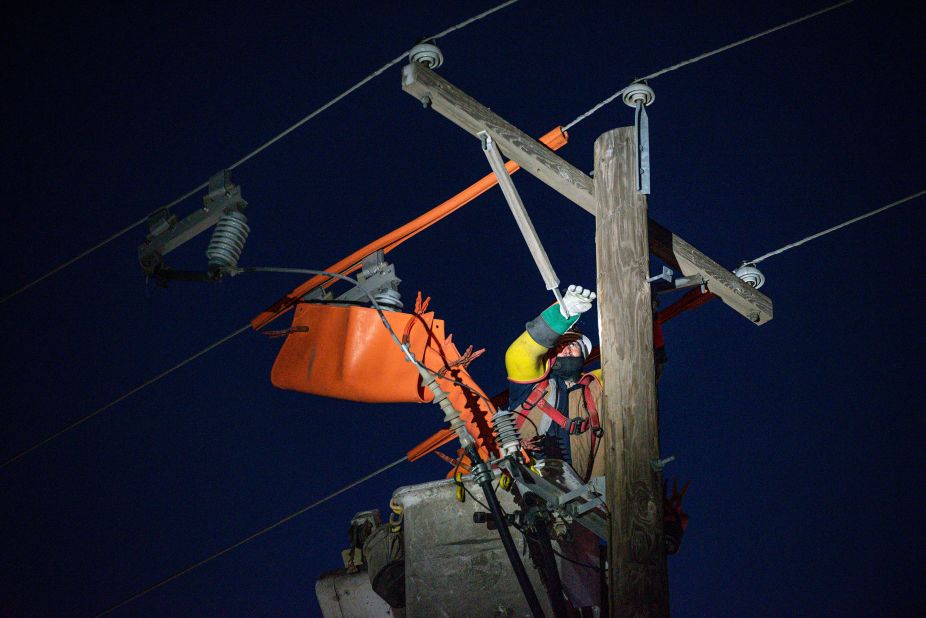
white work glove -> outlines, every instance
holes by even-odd
[[[560,305],[560,311],[566,319],[582,314],[591,308],[593,302],[596,298],[595,292],[589,289],[585,289],[580,286],[574,285],[570,285],[567,290]]]

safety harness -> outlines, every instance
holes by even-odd
[[[603,434],[597,407],[589,387],[592,381],[596,379],[592,374],[586,374],[577,382],[576,387],[582,387],[583,403],[588,416],[584,418],[576,417],[570,419],[544,399],[550,385],[548,379],[537,382],[521,405],[521,409],[525,414],[517,416],[516,423],[518,430],[524,424],[531,409],[537,407],[555,423],[561,427],[570,435],[579,435],[591,430],[590,455],[586,472],[583,476],[583,480],[587,481],[590,477],[598,447],[598,441]]]

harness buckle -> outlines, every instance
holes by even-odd
[[[598,426],[595,426],[591,428],[591,429],[596,438],[601,438],[604,432],[602,427]]]
[[[570,435],[576,435],[581,434],[588,430],[589,422],[589,418],[583,418],[575,417],[570,419],[567,427],[565,428]]]

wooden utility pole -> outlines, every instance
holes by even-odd
[[[646,197],[635,190],[637,151],[632,127],[616,129],[601,136],[595,143],[595,171],[594,180],[422,64],[410,64],[403,69],[402,89],[473,135],[488,134],[506,156],[578,206],[596,216],[597,278],[600,344],[605,393],[601,413],[607,444],[607,501],[611,516],[609,547],[611,616],[668,616],[668,583],[662,523],[663,493],[654,464],[659,460],[650,288],[647,281],[650,253],[687,278],[694,278],[736,312],[758,326],[773,319],[773,301],[670,230],[648,218]]]
[[[403,68],[403,90],[474,136],[484,131],[494,140],[504,154],[517,163],[526,172],[533,175],[581,208],[594,215],[596,211],[596,200],[593,194],[593,179],[428,68],[420,64],[411,64]],[[649,251],[677,272],[687,277],[699,276],[711,292],[719,297],[723,303],[755,324],[762,325],[773,318],[773,305],[771,299],[738,278],[731,272],[676,234],[653,220],[649,220]]]
[[[635,190],[636,166],[636,147],[633,127],[624,127],[602,134],[595,143],[596,255],[600,346],[604,381],[602,415],[605,435],[609,435],[606,472],[607,502],[611,517],[611,538],[609,542],[609,589],[611,616],[668,616],[668,582],[662,527],[662,490],[652,463],[659,459],[650,285],[647,281],[649,268],[647,198]]]

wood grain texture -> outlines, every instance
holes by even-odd
[[[485,130],[497,144],[500,150],[524,169],[590,213],[595,214],[597,209],[592,179],[553,152],[429,69],[419,64],[411,64],[403,68],[403,90],[420,100],[426,101],[430,107],[474,136]],[[740,280],[729,271],[687,242],[653,220],[648,219],[649,250],[669,266],[685,275],[700,274],[707,282],[708,289],[734,310],[759,326],[773,318],[773,302],[766,296]]]
[[[604,388],[602,418],[607,448],[607,499],[611,517],[611,537],[609,545],[611,610],[613,616],[668,616],[668,584],[662,527],[662,488],[650,462],[659,458],[650,287],[648,283],[647,197],[635,191],[636,151],[632,126],[604,133],[595,143],[596,247],[599,329]]]
[[[763,324],[773,319],[773,304],[770,298],[744,282],[729,271],[686,241],[650,219],[649,224],[650,241],[649,246],[651,252],[669,265],[686,276],[700,274],[705,280],[708,290],[719,297],[727,305],[757,325]]]
[[[420,100],[471,134],[475,136],[481,131],[486,131],[496,143],[502,153],[517,163],[526,171],[541,180],[590,213],[594,213],[594,199],[592,195],[592,181],[589,177],[553,152],[429,69],[419,64],[410,64],[403,68],[403,90]]]

